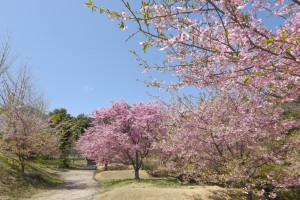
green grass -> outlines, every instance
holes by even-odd
[[[47,168],[55,170],[58,170],[62,171],[66,169],[67,168],[62,168],[58,167],[61,165],[61,160],[57,159],[39,159],[33,162],[37,165],[40,165],[42,167],[46,166]],[[71,159],[70,161],[70,165],[69,169],[76,169],[87,165],[87,161],[84,159]]]
[[[132,184],[148,184],[152,186],[153,187],[162,188],[175,187],[179,187],[178,183],[176,180],[172,179],[153,178],[131,179],[126,178],[122,179],[100,179],[102,180],[97,179],[97,175],[95,179],[99,182],[102,187],[102,189],[96,194],[100,194],[109,191],[114,190],[112,189],[116,188]],[[98,173],[106,172],[102,169],[96,171],[95,174],[100,174]]]
[[[16,159],[3,156],[0,152],[0,199],[16,199],[27,198],[41,190],[52,188],[57,186],[63,183],[63,180],[56,173],[57,171],[35,163],[28,163],[25,169],[25,173],[21,175],[19,171],[18,161]]]
[[[83,167],[87,165],[87,161],[84,159],[74,159],[73,161],[73,158],[70,162],[70,168],[76,168],[74,169],[81,167]]]
[[[33,162],[35,166],[39,167],[40,168],[45,168],[49,170],[62,171],[66,170],[62,168],[59,168],[60,162],[60,160],[58,159],[38,159]]]
[[[111,189],[116,187],[120,187],[125,185],[134,184],[150,184],[154,186],[155,187],[163,188],[166,187],[171,187],[175,188],[176,187],[180,187],[176,181],[167,179],[138,179],[140,180],[132,179],[119,179],[121,180],[116,180],[102,181],[100,182],[103,187],[107,189]]]
[[[177,179],[159,178],[154,178],[149,176],[145,176],[144,172],[142,173],[144,178],[138,179],[129,179],[127,173],[119,173],[122,171],[111,171],[111,173],[104,172],[100,169],[95,177],[102,186],[102,190],[99,191],[96,196],[96,199],[119,199],[130,200],[143,199],[147,198],[152,199],[158,198],[161,199],[191,199],[206,200],[208,199],[213,200],[224,200],[225,195],[227,200],[229,196],[227,193],[227,190],[217,187],[213,186],[209,186],[191,185],[181,184]],[[132,170],[127,170],[128,173],[133,173]],[[242,200],[243,198],[232,198],[233,199]],[[241,193],[237,194],[232,194],[236,197]],[[209,195],[212,198],[208,198]]]
[[[103,195],[108,193],[108,196],[113,195],[118,188],[125,188],[129,189],[136,188],[144,188],[146,192],[150,188],[154,191],[161,192],[165,189],[176,189],[176,192],[179,195],[183,194],[179,191],[195,191],[205,188],[209,191],[211,190],[211,186],[202,186],[194,184],[190,185],[180,183],[177,179],[157,178],[146,178],[137,180],[133,179],[123,178],[119,176],[114,176],[114,173],[118,173],[118,171],[111,171],[111,177],[107,176],[107,175],[100,177],[104,170],[100,170],[96,171],[96,177],[97,181],[101,184],[102,188],[96,195]],[[241,189],[231,188],[233,189],[218,190],[220,189],[212,190],[212,196],[208,199],[219,200],[223,200],[225,196],[233,200],[246,200],[246,195],[242,193]],[[263,199],[254,195],[252,200],[261,200]],[[195,195],[193,199],[202,199],[201,195]],[[118,177],[118,179],[111,179],[115,177]],[[155,190],[153,188],[158,188]],[[124,197],[126,196],[124,193]],[[128,190],[123,190],[126,191]]]
[[[224,200],[225,195],[227,199],[238,200],[245,200],[247,196],[243,193],[241,188],[229,188],[225,189],[219,188],[214,188],[214,186],[208,186],[202,185],[202,186],[194,184],[190,185],[180,183],[177,179],[158,178],[154,178],[148,175],[146,175],[144,171],[140,174],[142,178],[138,180],[131,178],[127,178],[132,174],[133,178],[133,170],[109,171],[98,170],[95,177],[102,186],[102,189],[96,194],[104,198],[113,199],[120,198],[129,199],[138,196],[141,198],[148,198],[153,199],[158,196],[154,197],[155,194],[159,194],[163,195],[166,191],[169,195],[175,194],[179,196],[183,199],[182,196],[183,193],[190,194],[194,193],[193,199],[201,199]],[[300,189],[286,190],[277,190],[278,199],[285,200],[296,199],[300,199]],[[205,199],[199,190],[211,191],[210,197]],[[266,198],[253,195],[253,200],[264,200]],[[169,196],[165,197],[165,196],[161,199],[173,198]],[[135,196],[126,195],[133,192]]]

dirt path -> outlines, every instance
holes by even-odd
[[[64,178],[65,182],[64,186],[61,187],[56,189],[47,191],[43,193],[36,195],[31,198],[33,200],[90,200],[94,199],[94,193],[98,191],[100,187],[99,187],[98,183],[94,180],[94,171],[92,170],[69,170],[71,171],[63,172],[61,174],[62,178]]]

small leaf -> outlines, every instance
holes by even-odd
[[[291,40],[294,42],[300,42],[300,37],[296,37],[298,38],[292,38]]]
[[[143,50],[145,54],[148,47],[148,45],[143,45]]]
[[[93,6],[89,3],[85,3],[85,5],[89,8],[91,8]]]
[[[129,2],[126,2],[126,5],[128,9],[130,9],[130,5]]]
[[[284,31],[282,34],[282,36],[280,38],[281,41],[285,41],[286,40],[287,32]]]
[[[88,0],[90,1],[84,4],[89,8],[92,8],[93,10],[94,4],[94,0]]]
[[[255,74],[253,75],[260,76],[261,74],[261,73],[257,71],[253,73]]]
[[[255,61],[253,60],[257,59],[257,56],[253,56],[251,59],[251,61]]]
[[[245,14],[242,14],[241,18],[244,22],[248,22],[249,20],[249,16]]]
[[[100,6],[99,8],[98,6],[99,13],[102,14],[104,10],[104,8]]]
[[[160,37],[167,38],[167,36],[163,33],[165,32],[160,32],[159,35]]]
[[[250,77],[246,77],[243,82],[244,82],[244,85],[247,85],[249,81]]]
[[[269,37],[269,38],[266,42],[265,44],[268,45],[271,43],[272,43],[276,40],[272,37]]]
[[[148,24],[148,20],[146,19],[144,19],[144,22],[146,26],[150,25]]]
[[[142,5],[144,6],[148,6],[148,2],[142,1]]]
[[[119,23],[119,27],[122,29],[125,27],[124,23],[122,21]]]
[[[290,53],[292,47],[291,46],[287,46],[286,48],[286,52]]]
[[[229,35],[228,30],[225,30],[224,32],[225,36],[228,36]]]

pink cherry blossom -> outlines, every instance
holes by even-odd
[[[157,136],[165,131],[163,119],[165,115],[164,111],[156,105],[152,104],[148,104],[138,103],[131,106],[123,100],[117,103],[113,103],[110,107],[96,110],[92,113],[95,119],[91,128],[87,129],[84,135],[78,141],[77,146],[84,156],[88,158],[93,159],[99,162],[129,162],[134,166],[135,172],[135,178],[140,178],[138,173],[144,158],[148,156],[151,151],[153,142],[157,140]]]

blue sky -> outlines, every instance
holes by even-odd
[[[96,13],[92,14],[91,11],[84,6],[85,0],[56,0],[46,1],[28,0],[24,1],[10,0],[1,0],[0,13],[0,35],[11,33],[13,42],[13,50],[19,54],[22,61],[26,61],[30,67],[37,85],[40,90],[44,92],[45,96],[49,103],[49,111],[58,108],[66,108],[68,112],[75,116],[81,113],[89,114],[93,109],[110,105],[110,101],[118,101],[122,98],[131,103],[150,101],[154,100],[145,93],[149,92],[156,95],[168,96],[165,94],[161,93],[155,88],[148,88],[141,82],[135,80],[138,79],[147,79],[147,76],[142,74],[143,69],[138,67],[134,57],[129,53],[129,49],[139,49],[139,37],[125,43],[129,32],[123,32],[105,16],[102,16]],[[146,55],[154,60],[160,55],[158,51]]]

